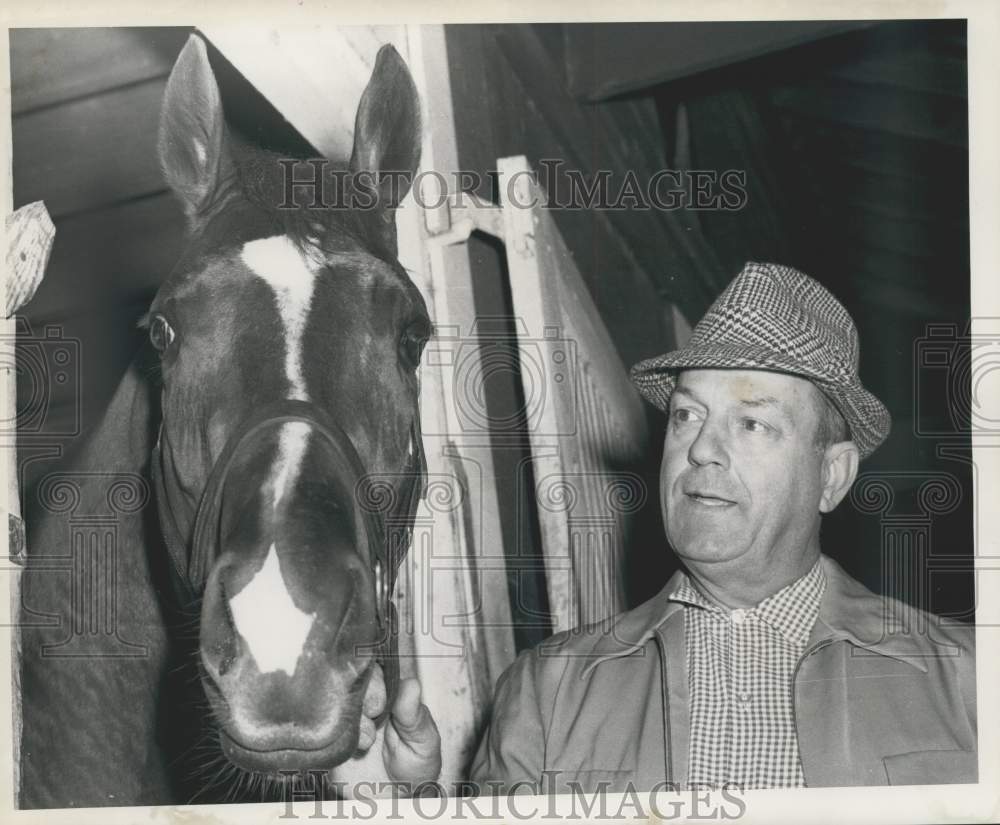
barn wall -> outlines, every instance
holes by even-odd
[[[759,41],[752,49],[743,24],[662,24],[633,28],[592,26],[452,26],[447,30],[463,168],[492,170],[496,156],[525,153],[536,167],[543,158],[559,158],[585,173],[635,169],[640,179],[659,168],[745,171],[747,202],[736,210],[558,210],[553,214],[625,363],[672,348],[673,332],[666,318],[673,305],[694,321],[747,260],[771,260],[798,266],[829,286],[853,313],[862,337],[862,380],[889,405],[895,425],[888,441],[862,468],[862,484],[884,480],[895,493],[891,517],[847,500],[824,524],[824,547],[874,590],[896,588],[889,576],[905,581],[894,595],[944,613],[968,617],[973,602],[973,489],[968,432],[968,381],[960,367],[968,363],[969,273],[968,158],[965,22],[959,21],[897,21],[866,26],[758,27]],[[913,572],[892,573],[889,559],[879,552],[888,518],[920,520],[932,515],[933,537],[927,560],[912,554]],[[649,593],[664,579],[662,537],[656,514],[649,514],[648,545],[632,554],[635,598]],[[483,242],[477,296],[484,314],[509,313],[501,258]],[[957,498],[924,515],[921,496],[936,483],[957,485]],[[518,399],[517,389],[497,380],[493,395],[498,410]],[[517,525],[522,556],[534,553],[532,525]],[[921,369],[922,347],[955,368]],[[517,466],[517,443],[499,447],[497,462]],[[698,44],[680,64],[669,43]],[[936,323],[940,340],[928,340],[928,329]],[[819,39],[789,50],[797,39]],[[655,465],[647,477],[655,490]]]
[[[536,170],[542,160],[558,160],[587,176],[607,168],[618,183],[631,168],[643,179],[667,164],[662,133],[652,98],[583,105],[570,97],[560,57],[557,27],[460,25],[446,27],[460,166],[485,178],[478,194],[497,200],[487,175],[496,169],[496,158],[524,154]],[[553,209],[552,214],[625,365],[674,346],[671,306],[677,304],[691,317],[707,308],[722,272],[713,254],[685,224],[684,215],[652,210]],[[544,583],[536,572],[541,550],[534,501],[518,500],[535,485],[518,478],[518,472],[530,472],[528,434],[507,427],[504,435],[491,434],[504,524],[512,608],[517,642],[520,647],[542,640],[550,628],[538,615],[547,609]],[[487,239],[474,237],[470,243],[475,259],[476,313],[514,332],[505,260],[501,248]],[[638,544],[663,542],[657,507],[649,506],[637,528],[636,552],[628,552],[628,591],[631,604],[651,595],[666,577],[665,554],[638,551]],[[516,372],[498,370],[484,382],[491,417],[506,422],[525,402]],[[650,490],[655,490],[655,457],[643,469]]]
[[[964,336],[970,314],[968,116],[965,20],[882,22],[811,45],[657,88],[660,107],[686,106],[695,168],[746,168],[748,199],[742,211],[702,213],[702,230],[731,274],[747,260],[773,260],[799,267],[829,287],[847,307],[860,331],[862,380],[887,406],[894,420],[890,437],[860,468],[862,475],[853,495],[823,522],[824,549],[867,585],[940,613],[969,617],[974,603],[974,497],[969,414],[969,340]],[[927,547],[909,546],[892,561],[886,550],[905,525],[928,530]],[[883,512],[860,495],[866,484],[885,484],[893,493]],[[925,494],[936,484],[942,499],[932,504]]]
[[[31,330],[22,327],[18,353],[20,364],[41,364],[30,355],[41,355],[50,373],[22,369],[17,378],[20,407],[36,401],[46,407],[29,432],[23,427],[18,439],[26,506],[31,507],[31,486],[61,453],[66,456],[98,421],[142,337],[135,324],[179,253],[183,227],[180,208],[166,189],[156,163],[155,141],[159,107],[168,74],[187,34],[187,29],[15,29],[10,31],[14,207],[43,199],[56,225],[56,237],[46,275],[37,293],[21,313]],[[73,369],[65,382],[51,360],[57,342],[46,334],[76,341]]]

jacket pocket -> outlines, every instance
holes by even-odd
[[[918,751],[883,757],[883,762],[887,776],[890,785],[949,784],[977,783],[978,779],[978,764],[977,753],[973,751],[956,749],[952,750],[940,750]]]

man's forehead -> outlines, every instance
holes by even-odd
[[[746,406],[755,407],[773,406],[794,409],[809,402],[811,394],[818,391],[808,379],[785,373],[761,370],[703,369],[689,369],[679,372],[675,392],[681,395],[704,401],[720,397]]]

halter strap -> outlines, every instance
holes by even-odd
[[[269,403],[249,416],[231,436],[213,467],[198,507],[189,552],[160,488],[157,498],[161,527],[175,574],[174,583],[177,595],[188,603],[195,601],[204,587],[217,554],[224,486],[234,460],[241,447],[267,428],[293,422],[303,422],[327,441],[349,473],[356,495],[363,492],[360,486],[367,477],[363,465],[349,436],[330,415],[313,403],[294,399],[283,399]],[[426,470],[418,419],[415,415],[410,437],[410,452],[402,478],[400,494],[392,497],[393,510],[379,519],[378,509],[362,504],[358,507],[367,540],[376,592],[376,613],[381,636],[375,657],[384,670],[387,695],[386,711],[376,721],[380,724],[390,711],[399,684],[398,641],[398,622],[391,596],[398,570],[411,541],[413,523],[422,493]],[[154,484],[161,488],[163,481],[159,443],[151,456]]]

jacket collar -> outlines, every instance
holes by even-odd
[[[684,604],[670,600],[669,596],[683,580],[686,574],[680,568],[670,578],[661,590],[653,597],[632,610],[622,614],[616,619],[608,631],[598,638],[590,654],[590,660],[583,669],[581,676],[585,678],[593,667],[605,661],[632,654],[641,649],[655,634],[659,628],[673,617],[682,615]]]
[[[824,555],[822,562],[827,581],[827,588],[821,601],[819,614],[810,636],[809,649],[833,641],[846,640],[857,647],[902,661],[922,671],[928,671],[922,660],[926,653],[926,648],[920,644],[919,637],[908,631],[903,612],[916,612],[896,600],[877,595],[846,573],[838,563]],[[909,616],[911,622],[916,620],[916,616]]]
[[[810,635],[807,651],[834,641],[845,640],[860,648],[905,662],[918,669],[927,672],[922,660],[925,651],[914,636],[904,631],[898,602],[876,595],[846,573],[833,559],[824,555],[820,558],[827,583],[820,604],[819,613]],[[581,675],[584,679],[595,666],[605,661],[636,653],[665,625],[673,618],[682,615],[684,605],[669,598],[686,574],[679,568],[655,596],[615,620],[610,629],[597,639]]]

